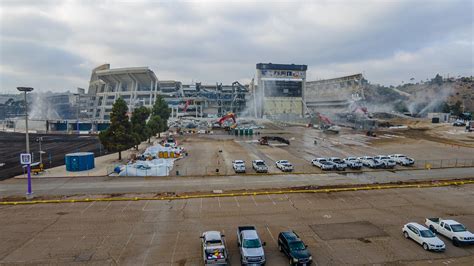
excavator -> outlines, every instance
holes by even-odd
[[[215,124],[215,125],[218,124],[220,128],[225,128],[223,129],[228,130],[233,129],[237,127],[236,115],[234,113],[230,112],[220,118]],[[234,124],[229,125],[225,122],[231,119],[232,119],[233,123]]]
[[[319,113],[317,113],[317,114],[319,121],[319,128],[325,132],[338,134],[339,132],[339,127],[338,127],[327,117]]]

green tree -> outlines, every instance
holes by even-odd
[[[158,96],[152,108],[152,116],[156,115],[160,116],[160,118],[166,121],[169,119],[171,112],[171,110],[168,105],[164,99],[161,95],[158,95]]]
[[[149,138],[166,130],[164,126],[164,122],[159,115],[152,115],[147,124],[148,131],[149,135]]]
[[[450,106],[451,112],[454,115],[459,116],[462,112],[462,103],[459,101],[458,100],[455,104]]]
[[[134,139],[134,144],[138,149],[138,146],[141,142],[146,140],[148,137],[148,131],[146,125],[146,121],[150,115],[150,111],[147,107],[143,106],[140,107],[135,109],[132,114],[131,119],[132,131],[132,135]]]
[[[441,104],[441,112],[446,113],[450,113],[451,111],[449,104],[445,101]]]
[[[127,115],[128,109],[126,103],[122,98],[118,98],[113,105],[111,115],[110,113],[111,123],[107,130],[103,131],[99,134],[99,138],[102,144],[108,151],[113,152],[118,152],[120,161],[122,159],[121,152],[130,148],[133,147],[134,141],[132,135],[130,134],[132,126]]]

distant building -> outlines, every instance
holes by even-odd
[[[256,107],[257,117],[267,116],[276,118],[281,117],[285,119],[293,117],[302,117],[303,113],[303,96],[305,88],[307,65],[283,64],[261,63],[256,65],[257,75],[257,88],[254,95],[254,104]]]
[[[353,102],[356,102],[364,99],[364,93],[363,78],[362,74],[355,74],[353,75],[316,81],[310,81],[306,82],[304,94],[304,100],[307,107],[310,110],[314,112],[340,112],[351,111],[353,110],[348,110]]]
[[[109,120],[113,103],[120,97],[124,99],[128,106],[130,113],[137,107],[142,106],[151,107],[157,98],[158,92],[158,80],[154,72],[147,67],[134,67],[111,69],[109,64],[104,64],[94,69],[92,72],[88,93],[90,100],[89,112],[91,117],[95,120]]]

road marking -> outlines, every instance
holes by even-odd
[[[270,236],[275,244],[277,244],[277,243],[270,230],[268,226],[267,225],[265,226]]]
[[[219,197],[217,197],[219,208],[221,208],[221,205]]]
[[[144,259],[142,263],[142,265],[145,265],[146,260],[149,253],[150,247],[151,249],[152,242],[153,242],[156,235],[156,230],[153,234],[153,235],[149,243],[149,246],[146,251]]]
[[[312,204],[312,201],[306,198],[306,201],[310,204]]]
[[[146,206],[148,205],[149,201],[148,199],[142,208],[142,211],[146,211]]]
[[[237,207],[241,208],[240,207],[240,205],[237,199],[238,198],[234,196],[235,201],[237,205]]]
[[[112,203],[112,201],[110,201],[107,205],[102,211],[106,211],[110,206]]]
[[[255,205],[255,206],[259,206],[258,205],[253,195],[251,197]]]
[[[92,203],[88,205],[85,209],[81,211],[81,215],[89,208],[96,203],[95,202],[94,200]]]
[[[127,207],[131,204],[131,201],[127,202],[129,203],[120,211],[123,213]]]
[[[129,237],[125,245],[121,250],[117,259],[117,264],[119,264],[120,259],[124,251],[127,247],[133,235],[133,233],[130,233]]]
[[[267,195],[267,196],[271,201],[273,204],[274,205],[276,205],[276,201],[275,203],[272,198],[271,199],[270,195]]]
[[[289,196],[285,194],[285,196],[290,203],[290,204],[294,206],[295,205],[293,201],[288,197]]]
[[[200,210],[202,210],[203,206],[203,198],[201,198],[200,203]]]
[[[174,262],[174,258],[176,250],[179,237],[180,233],[180,231],[178,231],[178,233],[176,237],[175,245],[174,246],[172,255],[171,260],[171,264],[172,266]]]

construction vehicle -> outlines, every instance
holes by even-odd
[[[221,117],[218,121],[216,121],[213,125],[214,128],[223,128],[226,130],[228,130],[233,129],[237,127],[236,115],[234,113],[230,112],[225,115]],[[230,126],[228,122],[225,122],[231,119],[233,122],[233,124],[230,124]]]
[[[317,116],[319,120],[319,127],[323,132],[332,133],[338,134],[340,129],[340,128],[333,123],[332,122],[329,118],[319,113],[317,113]]]

